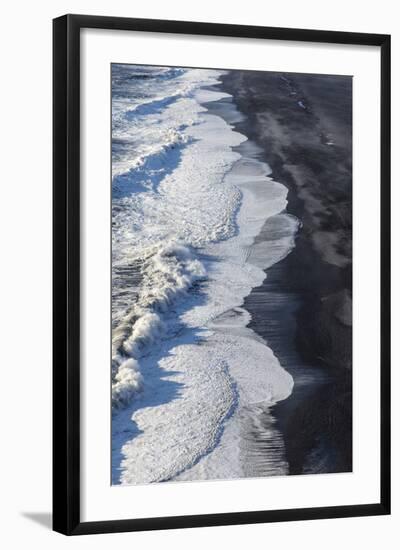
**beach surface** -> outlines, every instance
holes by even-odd
[[[243,305],[252,317],[249,327],[262,336],[278,358],[280,363],[294,378],[294,388],[290,397],[268,410],[265,415],[266,426],[270,425],[272,413],[283,436],[290,474],[340,472],[352,471],[352,129],[352,78],[345,76],[313,75],[236,71],[232,71],[222,77],[222,89],[232,95],[234,101],[245,117],[234,126],[260,147],[263,158],[271,168],[273,178],[289,188],[287,212],[296,216],[301,222],[294,249],[286,258],[266,271],[267,275],[262,285],[254,289]],[[268,220],[255,242],[267,244],[273,220]],[[254,436],[261,443],[262,425]]]

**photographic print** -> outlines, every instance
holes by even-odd
[[[390,35],[332,31],[68,14],[53,20],[53,530],[70,535],[388,515],[391,508],[390,365]]]
[[[157,482],[214,480],[347,472],[352,472],[352,76],[111,64],[112,157],[112,358],[111,363],[112,485],[133,485]]]

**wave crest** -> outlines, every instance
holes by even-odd
[[[143,377],[140,371],[139,359],[147,354],[149,347],[160,341],[172,328],[171,321],[167,319],[170,308],[186,295],[191,286],[206,275],[205,268],[196,256],[192,249],[177,242],[172,241],[165,244],[159,244],[149,251],[146,257],[142,258],[143,262],[142,272],[143,280],[137,302],[118,328],[113,344],[113,369],[112,402],[113,408],[117,409],[127,404],[136,393],[143,388]]]

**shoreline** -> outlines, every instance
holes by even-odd
[[[247,327],[249,316],[244,310],[238,311],[247,293],[264,280],[263,268],[246,262],[253,240],[260,232],[267,218],[273,216],[287,222],[276,235],[275,246],[259,261],[269,260],[261,266],[272,264],[288,247],[287,232],[293,228],[293,221],[280,214],[286,205],[287,188],[269,178],[270,168],[265,163],[239,154],[240,147],[247,139],[218,116],[204,116],[186,129],[179,164],[159,182],[156,190],[148,189],[146,197],[132,197],[138,210],[142,207],[145,213],[158,213],[159,193],[163,198],[163,221],[158,246],[150,249],[141,270],[143,277],[137,301],[127,321],[129,330],[123,331],[117,353],[118,372],[112,389],[116,413],[113,417],[113,447],[114,483],[137,484],[169,480],[242,478],[241,433],[251,433],[248,418],[254,405],[265,401],[269,405],[289,395],[293,384],[292,378],[281,366],[269,347]],[[219,90],[200,91],[200,97],[186,102],[195,112],[204,113],[202,105],[226,97]],[[287,474],[287,466],[275,446],[263,475]],[[164,242],[165,226],[169,222],[173,223],[171,240]],[[231,102],[231,109],[225,109],[226,116],[236,117],[236,106]],[[226,320],[224,316],[233,310],[235,319]],[[131,378],[139,373],[140,388]],[[246,366],[246,361],[253,365],[251,377]],[[192,209],[200,205],[197,219]],[[202,245],[196,253],[196,242]]]
[[[248,141],[246,136],[244,141],[231,148],[239,156],[223,178],[224,183],[240,190],[241,201],[236,220],[236,235],[227,240],[210,244],[205,256],[216,256],[218,264],[214,268],[218,272],[223,269],[224,275],[221,281],[225,287],[227,280],[236,287],[229,270],[233,268],[236,274],[242,272],[249,284],[245,294],[232,296],[231,303],[217,308],[216,315],[205,324],[212,332],[211,341],[224,341],[224,359],[229,365],[229,375],[232,384],[237,390],[235,409],[224,424],[220,442],[213,450],[200,458],[199,462],[175,477],[174,481],[182,481],[206,479],[225,479],[287,475],[288,471],[284,455],[281,433],[274,427],[274,420],[270,415],[270,424],[262,435],[264,450],[263,458],[250,437],[260,424],[260,419],[273,404],[289,395],[293,384],[292,377],[282,367],[265,341],[249,328],[250,315],[242,307],[246,295],[254,288],[261,284],[265,276],[263,267],[277,261],[277,257],[287,254],[293,245],[293,235],[298,222],[282,213],[286,204],[287,189],[270,177],[270,167],[258,157],[258,147],[252,142]],[[213,101],[201,102],[207,110],[205,116],[218,117],[231,125],[243,118],[229,96]],[[275,219],[278,229],[271,235],[275,246],[259,255],[253,243],[267,219]],[[252,364],[253,376],[249,376],[245,358]],[[210,86],[205,89],[212,91],[217,89]],[[232,126],[232,132],[239,133]],[[247,355],[241,355],[244,348]],[[222,268],[225,263],[229,269]],[[205,339],[202,345],[208,345]]]
[[[248,326],[265,339],[285,369],[293,376],[295,384],[292,396],[270,408],[284,439],[290,474],[344,472],[352,471],[351,319],[351,103],[344,106],[338,117],[336,99],[349,97],[349,77],[320,77],[305,75],[285,75],[280,73],[230,72],[221,78],[221,89],[229,93],[244,118],[232,124],[260,147],[262,156],[272,169],[272,178],[288,187],[287,212],[296,216],[303,223],[296,239],[296,246],[287,257],[265,271],[266,277],[263,284],[253,290],[243,304],[253,318]],[[268,239],[267,226],[257,240]]]

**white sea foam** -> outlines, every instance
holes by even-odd
[[[190,101],[199,91],[202,85],[214,85],[222,71],[170,69],[117,65],[113,65],[113,90],[112,113],[113,149],[112,171],[114,184],[116,175],[123,174],[140,165],[148,155],[161,154],[167,148],[182,139],[185,128],[199,121],[197,105]],[[208,100],[213,93],[215,100],[227,94],[204,91],[202,98]],[[140,79],[143,73],[152,79]]]
[[[269,166],[231,150],[248,139],[234,130],[220,117],[209,114],[202,103],[220,99],[228,95],[200,87],[217,82],[220,72],[189,70],[178,74],[176,82],[168,81],[169,90],[175,90],[171,99],[147,97],[146,106],[133,108],[123,101],[127,119],[117,111],[116,136],[131,139],[137,130],[143,143],[133,152],[122,149],[118,152],[113,181],[113,281],[117,272],[139,264],[140,278],[134,300],[124,285],[113,290],[113,483],[144,483],[161,480],[210,478],[242,475],[237,443],[240,412],[248,403],[273,403],[290,395],[293,382],[266,344],[246,327],[250,317],[240,307],[252,288],[261,284],[265,276],[263,269],[273,264],[290,251],[297,226],[295,219],[281,213],[286,207],[286,188],[271,179]],[[253,243],[266,220],[275,215],[285,216],[285,229],[265,248]],[[233,311],[229,330],[219,321]],[[129,287],[129,275],[124,283]]]
[[[120,323],[113,336],[113,351],[114,379],[112,386],[112,400],[115,409],[129,402],[133,395],[142,389],[143,378],[139,368],[138,360],[149,352],[149,347],[153,346],[173,330],[173,322],[168,314],[171,307],[182,297],[195,281],[205,276],[205,271],[202,265],[194,256],[188,248],[175,243],[170,243],[155,245],[147,258],[143,257],[143,264],[142,271],[143,279],[138,298],[131,310]]]

